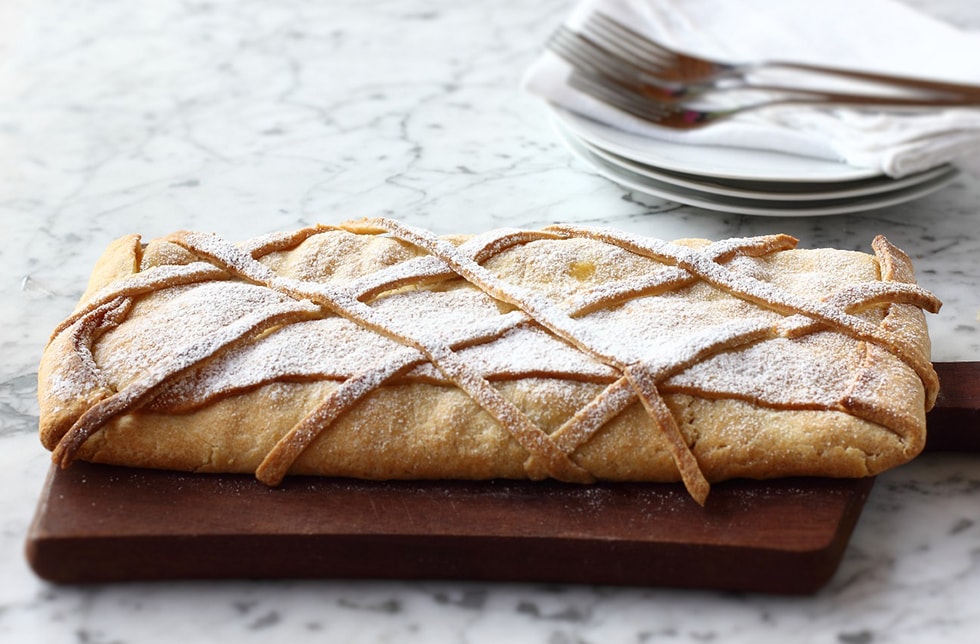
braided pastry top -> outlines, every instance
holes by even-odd
[[[210,234],[179,232],[144,247],[136,235],[119,241],[103,260],[77,310],[55,330],[40,369],[42,439],[62,466],[79,457],[102,461],[109,439],[100,434],[163,416],[190,419],[200,410],[258,389],[330,383],[292,410],[288,430],[263,439],[270,448],[235,462],[252,464],[260,480],[275,486],[334,425],[381,392],[408,383],[438,391],[452,390],[509,437],[526,476],[582,483],[619,476],[608,462],[622,455],[584,456],[585,447],[632,408],[697,502],[704,503],[711,480],[728,476],[713,465],[707,476],[697,446],[702,437],[688,401],[695,399],[781,412],[833,413],[883,428],[898,439],[902,457],[883,460],[887,466],[915,455],[924,443],[924,412],[932,406],[938,389],[921,310],[938,311],[939,300],[916,285],[908,258],[880,236],[873,243],[875,256],[839,251],[795,251],[796,239],[781,235],[712,242],[669,242],[603,229],[556,225],[539,231],[502,229],[471,237],[444,238],[388,219],[371,219],[266,236],[235,245]],[[547,402],[533,413],[501,383],[522,381],[546,388],[555,401],[576,399],[575,407],[545,428],[535,416],[547,415]],[[510,466],[482,471],[474,476],[513,475]],[[466,432],[469,422],[450,419],[454,432]],[[459,415],[459,402],[445,414]]]

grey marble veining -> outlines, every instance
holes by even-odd
[[[922,200],[858,215],[815,218],[761,218],[713,213],[623,191],[571,157],[554,136],[543,108],[517,89],[521,73],[572,5],[564,0],[479,2],[424,1],[312,2],[165,1],[148,3],[23,0],[0,6],[0,309],[0,641],[60,643],[260,641],[425,642],[497,643],[507,638],[554,644],[586,642],[801,642],[857,644],[973,641],[980,628],[980,464],[976,455],[929,455],[879,477],[837,576],[815,597],[794,598],[653,589],[505,584],[384,582],[230,582],[58,587],[39,582],[23,561],[23,542],[49,462],[36,437],[35,369],[48,333],[74,305],[95,259],[111,238],[135,231],[151,238],[181,228],[211,230],[231,238],[366,215],[392,215],[439,232],[474,232],[501,225],[536,226],[559,221],[606,224],[664,238],[748,235],[779,231],[798,236],[802,245],[865,249],[880,232],[914,257],[921,283],[945,301],[941,314],[929,318],[937,361],[980,360],[980,179],[970,173]],[[965,27],[980,29],[980,10],[966,0],[918,4]]]

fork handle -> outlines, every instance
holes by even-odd
[[[638,91],[651,99],[666,104],[687,104],[700,97],[709,97],[716,93],[728,93],[734,91],[758,91],[786,94],[783,100],[795,103],[834,103],[846,105],[856,105],[906,107],[951,107],[980,106],[980,94],[976,97],[958,96],[953,97],[927,96],[916,97],[836,92],[796,88],[777,85],[759,85],[749,84],[725,87],[699,86],[689,86],[682,90],[643,83],[634,85]]]
[[[968,84],[913,77],[902,76],[857,70],[822,66],[805,63],[778,61],[770,61],[763,65],[768,68],[777,67],[859,80],[900,88],[943,94],[952,97],[956,96],[975,101],[980,101],[980,86]]]

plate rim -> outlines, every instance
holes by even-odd
[[[959,171],[953,166],[948,173],[907,187],[868,197],[821,200],[807,202],[766,200],[721,196],[649,178],[608,162],[579,144],[562,135],[562,141],[572,154],[595,169],[603,177],[625,188],[674,202],[713,211],[732,214],[781,217],[797,217],[838,215],[869,211],[914,200],[937,190],[959,175]],[[826,200],[837,202],[833,204],[825,204]],[[621,173],[628,173],[636,177],[625,176]],[[762,201],[763,204],[745,203]],[[650,182],[659,184],[651,187]]]
[[[886,177],[843,183],[808,185],[816,188],[822,185],[824,190],[794,191],[773,191],[753,190],[710,178],[700,182],[697,177],[689,177],[680,172],[666,171],[623,157],[584,140],[579,140],[581,144],[592,153],[615,165],[621,166],[626,170],[659,181],[694,190],[728,197],[778,201],[797,201],[801,202],[834,199],[856,198],[878,194],[882,195],[912,187],[946,175],[954,176],[958,171],[949,163],[897,179],[891,179]],[[574,133],[565,131],[566,136],[575,137]]]

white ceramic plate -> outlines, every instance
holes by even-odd
[[[807,201],[854,198],[885,193],[910,187],[956,171],[948,164],[898,179],[882,176],[853,181],[824,183],[769,182],[704,178],[648,166],[620,156],[577,137],[558,121],[555,125],[564,139],[574,139],[592,153],[610,163],[651,179],[698,191],[731,197],[778,201]]]
[[[778,201],[776,200],[726,196],[655,179],[632,171],[620,165],[612,163],[591,151],[584,143],[560,128],[555,128],[560,137],[574,155],[595,168],[602,175],[627,189],[684,204],[715,211],[748,215],[793,217],[835,215],[867,211],[914,200],[937,190],[956,177],[960,172],[953,167],[934,177],[907,187],[876,194],[847,198]]]
[[[824,183],[853,181],[881,176],[879,172],[832,161],[768,151],[700,145],[694,146],[655,140],[637,135],[609,126],[557,107],[551,107],[555,118],[569,131],[582,140],[617,155],[648,166],[703,177],[754,181]]]

